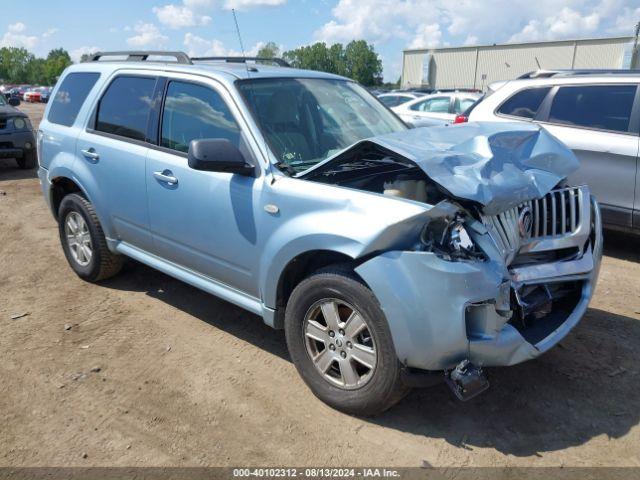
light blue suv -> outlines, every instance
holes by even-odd
[[[352,414],[376,414],[396,403],[410,387],[445,380],[460,399],[469,399],[489,386],[482,367],[512,365],[538,356],[567,335],[585,313],[597,279],[602,247],[599,209],[586,186],[567,186],[565,178],[579,166],[575,156],[558,141],[538,126],[512,123],[461,125],[410,130],[372,95],[351,80],[324,73],[298,70],[249,58],[190,58],[180,52],[117,52],[97,54],[90,61],[68,68],[57,83],[38,133],[39,173],[43,194],[58,222],[62,248],[71,267],[83,280],[97,282],[117,274],[127,256],[258,314],[271,326],[284,329],[292,360],[313,393],[332,406]]]

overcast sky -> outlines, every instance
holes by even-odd
[[[353,39],[365,39],[373,43],[383,59],[385,80],[396,80],[400,73],[402,49],[415,47],[446,46],[608,36],[632,35],[635,23],[640,21],[640,0],[333,0],[109,0],[105,1],[75,0],[2,0],[3,14],[0,18],[0,46],[23,46],[43,57],[51,48],[64,47],[77,59],[83,53],[96,50],[143,49],[183,50],[193,55],[214,55],[237,54],[240,49],[230,9],[236,8],[246,52],[254,54],[263,42],[274,41],[285,50],[317,41],[346,43]]]

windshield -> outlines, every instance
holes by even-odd
[[[368,92],[356,83],[344,80],[291,78],[272,78],[239,81],[238,87],[278,162],[278,166],[290,173],[300,172],[322,161],[337,152],[363,139],[406,129],[405,125]]]

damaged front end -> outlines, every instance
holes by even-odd
[[[460,379],[458,386],[469,380],[465,375],[478,371],[474,366],[509,366],[536,357],[560,341],[583,317],[596,284],[602,250],[601,220],[598,205],[586,186],[567,187],[564,179],[579,166],[575,156],[555,138],[536,126],[503,123],[413,130],[365,141],[302,174],[302,178],[419,202],[431,206],[423,217],[424,225],[409,248],[373,252],[355,269],[376,295],[387,318],[399,359],[409,369],[446,371]],[[478,392],[485,388],[481,382],[471,387]]]

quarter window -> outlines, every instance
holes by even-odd
[[[174,81],[169,84],[166,96],[162,119],[161,138],[161,146],[182,152],[188,152],[190,142],[195,139],[226,139],[236,146],[240,148],[240,129],[227,105],[218,93],[210,88],[196,84]]]
[[[524,118],[533,119],[536,115],[544,99],[550,90],[550,87],[546,87],[542,88],[531,88],[520,91],[504,102],[497,112],[500,114]]]
[[[450,97],[435,97],[437,98],[428,99],[417,103],[411,106],[411,110],[433,113],[449,113],[450,105]]]
[[[56,94],[52,100],[48,116],[48,121],[65,126],[71,126],[75,121],[78,113],[89,93],[97,81],[100,75],[99,73],[81,72],[83,73],[71,73],[66,76],[57,90]]]
[[[598,86],[574,86],[560,87],[553,100],[549,115],[549,122],[575,126],[621,132],[628,132],[632,107],[636,91],[636,86],[628,85],[600,85]]]
[[[454,106],[454,113],[457,114],[464,112],[475,103],[476,99],[472,98],[456,98]]]
[[[147,124],[152,102],[153,91],[155,84],[155,78],[124,76],[119,76],[112,82],[101,99],[98,108],[95,130],[137,140],[145,141],[146,136]]]

